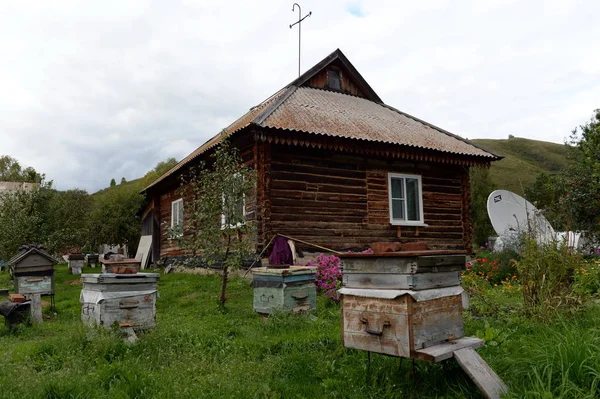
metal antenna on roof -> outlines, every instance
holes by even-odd
[[[301,67],[301,22],[308,17],[312,15],[311,11],[306,15],[303,18],[302,15],[301,8],[299,4],[295,3],[294,2],[292,11],[294,12],[295,11],[295,7],[297,6],[299,10],[299,20],[294,23],[290,25],[289,25],[291,30],[294,25],[298,24],[299,28],[299,41],[298,58],[299,56],[298,63],[298,74],[300,77]]]

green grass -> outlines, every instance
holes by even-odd
[[[516,137],[503,140],[485,139],[476,139],[471,141],[506,157],[502,160],[493,163],[490,172],[491,177],[498,189],[505,189],[523,195],[523,188],[531,185],[539,173],[557,173],[566,166],[567,149],[565,145]]]
[[[411,361],[373,354],[369,369],[365,352],[342,348],[340,341],[339,307],[319,296],[318,311],[309,317],[279,314],[265,322],[252,311],[252,290],[247,280],[235,279],[231,283],[226,311],[220,311],[216,301],[219,284],[218,276],[170,274],[162,276],[159,285],[160,297],[157,304],[157,328],[142,335],[136,344],[129,346],[114,332],[84,327],[79,319],[79,294],[81,286],[64,283],[71,279],[64,264],[56,267],[56,312],[46,311],[47,321],[10,332],[5,326],[0,326],[0,398],[476,398],[480,395],[453,360],[437,364],[418,362],[417,375],[411,375]],[[551,326],[537,324],[518,315],[519,298],[493,294],[487,299],[507,304],[499,314],[471,316],[465,313],[467,334],[473,335],[487,325],[507,336],[499,346],[491,342],[479,352],[512,388],[511,397],[592,397],[599,394],[597,390],[600,366],[599,346],[600,312],[595,306],[580,316],[560,318]],[[9,285],[6,273],[1,273],[0,287]]]

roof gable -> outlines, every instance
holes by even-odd
[[[321,89],[329,89],[328,80],[328,70],[338,71],[340,76],[341,86],[338,91],[343,93],[365,98],[376,103],[384,103],[381,99],[347,58],[339,48],[319,62],[287,86],[305,87],[309,87]]]

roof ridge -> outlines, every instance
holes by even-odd
[[[504,158],[504,156],[496,153],[488,149],[458,135],[450,132],[444,129],[432,124],[421,119],[413,116],[405,112],[401,111],[394,107],[384,103],[381,103],[382,106],[414,120],[424,125],[434,129],[448,136],[480,149],[489,153],[499,158]]]

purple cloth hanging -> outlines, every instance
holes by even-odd
[[[293,258],[291,250],[288,244],[286,239],[282,237],[277,237],[274,242],[272,251],[269,257],[269,263],[272,265],[289,265],[293,264]]]

